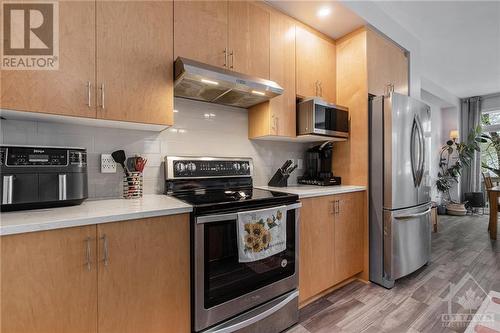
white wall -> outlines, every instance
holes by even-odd
[[[175,126],[160,133],[153,132],[80,126],[74,125],[27,121],[0,120],[2,144],[15,144],[65,146],[75,146],[87,148],[88,154],[89,176],[89,198],[120,197],[121,170],[115,174],[100,174],[100,153],[108,153],[123,148],[129,157],[139,153],[149,159],[144,174],[146,193],[163,193],[164,177],[163,158],[168,155],[190,155],[252,157],[255,165],[254,185],[266,185],[274,171],[287,159],[303,158],[304,152],[308,145],[304,144],[284,142],[254,141],[248,140],[248,110],[180,99],[175,99]],[[303,170],[296,170],[292,175],[290,183],[295,183],[297,175],[301,174]],[[205,119],[205,114],[212,115],[209,119]]]

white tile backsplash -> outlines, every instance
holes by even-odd
[[[175,126],[160,133],[156,132],[82,126],[67,124],[27,121],[1,120],[0,124],[2,144],[15,144],[71,146],[85,147],[88,152],[89,194],[90,198],[99,198],[120,197],[122,174],[121,169],[115,174],[100,174],[100,154],[123,149],[129,157],[139,153],[149,160],[144,172],[144,193],[163,193],[164,183],[164,171],[163,160],[165,156],[172,155],[250,157],[254,160],[254,185],[265,185],[276,170],[287,159],[303,158],[304,152],[309,145],[300,143],[264,141],[260,140],[254,141],[248,140],[248,111],[243,109],[181,99],[175,99],[175,109],[179,111],[174,114]],[[296,177],[304,170],[297,170],[291,175],[290,184],[296,183]],[[211,115],[206,120],[205,114]]]

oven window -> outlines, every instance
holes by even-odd
[[[262,260],[250,263],[238,263],[237,237],[236,220],[206,223],[204,227],[205,255],[205,286],[204,305],[206,309],[248,293],[289,276],[293,275],[295,271],[295,215],[293,210],[287,213],[287,250]]]

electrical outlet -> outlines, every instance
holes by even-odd
[[[111,155],[112,154],[101,154],[101,173],[116,173],[116,164],[114,160]]]

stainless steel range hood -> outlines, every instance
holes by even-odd
[[[179,97],[244,108],[248,108],[257,104],[267,101],[276,96],[280,95],[285,91],[276,83],[269,80],[253,77],[225,69],[220,68],[184,58],[180,57],[176,59],[174,66],[174,75],[175,79],[174,88],[174,96]]]

